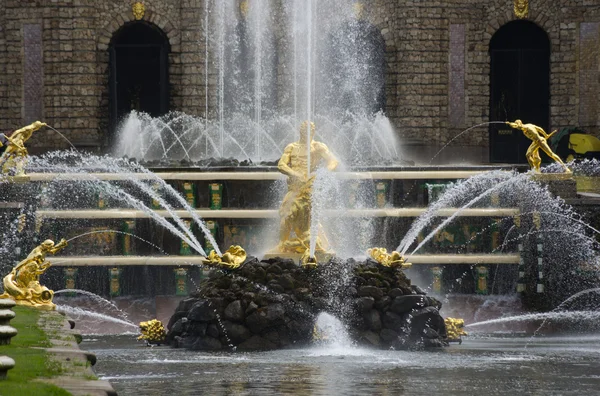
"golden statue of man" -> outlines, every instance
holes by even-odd
[[[34,132],[47,125],[48,124],[38,121],[37,121],[29,125],[15,131],[10,136],[6,136],[6,148],[0,157],[0,165],[2,168],[2,173],[13,175],[20,175],[24,174],[24,169],[28,152],[24,145],[27,140],[31,137]]]
[[[526,153],[526,157],[532,169],[540,173],[541,162],[541,158],[539,154],[539,149],[541,149],[551,158],[562,165],[567,173],[571,172],[569,168],[564,163],[559,156],[554,153],[548,145],[547,140],[556,133],[556,130],[549,134],[548,134],[540,127],[533,124],[523,124],[521,120],[517,120],[513,122],[507,122],[507,124],[513,128],[521,130],[528,139],[533,140]]]
[[[0,298],[9,298],[15,300],[16,304],[52,310],[56,307],[52,302],[54,292],[39,283],[39,276],[42,274],[50,267],[51,263],[46,260],[46,253],[54,254],[68,245],[63,238],[56,246],[52,240],[47,240],[32,250],[28,256],[23,260],[3,279],[4,293],[0,295]]]
[[[279,171],[288,176],[288,191],[284,198],[279,211],[280,219],[280,240],[278,248],[279,252],[304,253],[309,249],[312,200],[312,193],[316,170],[320,167],[324,166],[332,172],[339,165],[337,160],[324,143],[314,141],[315,127],[314,123],[306,121],[300,127],[300,137],[298,141],[290,144],[285,148],[278,164]],[[319,226],[319,233],[316,243],[316,251],[321,252],[327,251],[327,244],[325,236]],[[310,168],[308,164],[308,142],[310,146]],[[306,135],[310,124],[310,138]]]

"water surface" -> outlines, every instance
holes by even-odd
[[[195,352],[165,347],[146,348],[132,336],[104,336],[84,339],[82,347],[97,353],[98,361],[94,371],[103,379],[109,380],[119,395],[195,395],[199,394],[222,395],[273,395],[286,394],[309,395],[433,395],[437,394],[454,395],[587,395],[600,394],[600,335],[531,338],[512,336],[469,337],[460,345],[455,344],[441,351],[427,352],[385,351],[339,346],[324,346],[301,349],[254,353],[217,353]]]

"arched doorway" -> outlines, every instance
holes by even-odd
[[[495,33],[490,42],[491,71],[490,82],[490,121],[513,121],[520,118],[524,123],[533,123],[547,130],[549,124],[550,88],[550,41],[544,30],[532,22],[520,20],[510,22],[503,26]],[[521,132],[500,124],[490,124],[490,162],[519,163],[526,163],[525,153],[530,142]]]
[[[113,131],[121,118],[133,110],[144,112],[156,117],[169,111],[169,98],[168,54],[170,50],[168,38],[159,28],[152,24],[142,21],[136,21],[125,24],[114,34],[109,47],[110,59],[110,108],[111,126]]]

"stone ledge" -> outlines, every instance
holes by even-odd
[[[52,345],[50,348],[42,348],[47,351],[50,360],[59,363],[64,369],[65,375],[43,380],[43,381],[60,387],[70,392],[74,395],[107,395],[111,396],[117,394],[108,381],[98,380],[89,380],[96,376],[91,368],[96,362],[96,357],[93,353],[81,350],[78,346],[77,340],[69,320],[62,315],[55,311],[46,311],[41,313],[38,325],[47,335]]]

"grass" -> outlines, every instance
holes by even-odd
[[[35,380],[42,378],[48,378],[62,374],[62,367],[57,363],[50,362],[47,353],[43,350],[34,347],[50,347],[50,343],[47,337],[38,327],[39,310],[18,306],[13,308],[16,314],[10,325],[18,330],[18,335],[12,338],[10,346],[0,346],[0,355],[7,355],[15,361],[15,368],[9,371],[7,379],[0,382],[0,396],[39,396],[44,395],[55,396],[70,395],[70,393],[58,387]]]

